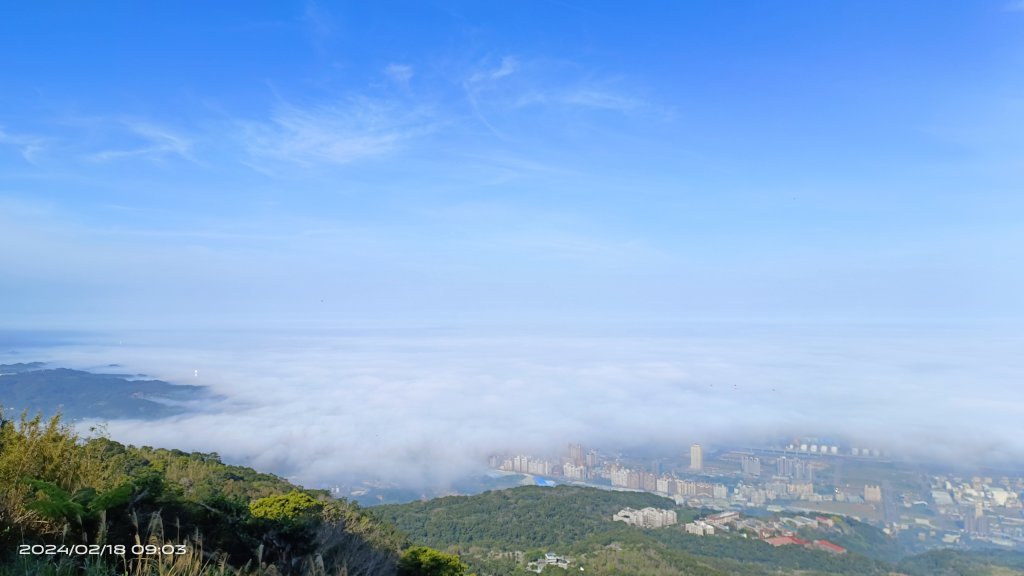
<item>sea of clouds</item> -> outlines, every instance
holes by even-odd
[[[7,360],[37,359],[68,367],[107,371],[142,373],[174,383],[207,386],[218,398],[203,402],[187,415],[156,421],[114,420],[105,424],[111,437],[127,443],[219,453],[225,461],[248,465],[314,486],[373,479],[412,487],[442,489],[460,477],[484,470],[489,453],[510,452],[557,456],[570,441],[613,450],[645,445],[681,455],[691,442],[767,444],[798,436],[834,437],[849,446],[873,446],[897,456],[984,466],[1020,462],[1024,449],[1020,428],[1024,413],[1022,338],[1008,330],[980,327],[866,325],[854,326],[789,326],[724,324],[647,334],[588,331],[474,331],[453,329],[170,333],[125,333],[96,340],[7,354]]]

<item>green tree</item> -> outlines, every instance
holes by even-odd
[[[296,522],[315,514],[323,508],[322,504],[304,492],[294,490],[286,494],[271,496],[253,501],[250,505],[250,513],[255,518],[260,518],[288,523]]]
[[[443,553],[425,546],[417,546],[408,549],[398,562],[398,576],[461,576],[465,574],[468,566],[462,562],[457,555]]]

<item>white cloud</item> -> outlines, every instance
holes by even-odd
[[[1004,5],[1004,10],[1012,12],[1024,12],[1024,0],[1014,0]]]
[[[145,373],[179,383],[208,385],[227,399],[210,412],[159,422],[110,422],[110,433],[122,441],[221,453],[225,457],[315,484],[371,477],[442,489],[449,480],[481,469],[490,451],[558,452],[571,440],[608,448],[643,444],[681,450],[692,441],[776,442],[792,435],[826,436],[909,455],[993,464],[1000,457],[1020,459],[1024,449],[1018,433],[1020,402],[997,405],[990,398],[1010,398],[1024,366],[1013,354],[1015,341],[964,333],[966,339],[921,336],[928,331],[805,329],[721,325],[689,336],[486,336],[453,332],[388,335],[262,334],[208,334],[209,342],[159,342],[147,332],[144,345],[133,345],[129,334],[123,347],[48,350],[45,357],[76,367],[120,363],[125,371]],[[986,422],[974,436],[963,428],[949,429],[949,421]],[[977,383],[984,383],[986,398],[977,397]],[[986,449],[999,444],[999,455]]]
[[[489,74],[492,79],[499,79],[510,75],[516,72],[519,68],[519,63],[517,59],[511,56],[507,56],[502,59],[500,67]]]
[[[637,99],[609,92],[589,89],[581,89],[564,95],[561,100],[567,104],[590,108],[611,110],[626,111],[642,107],[644,103]]]
[[[328,11],[319,3],[310,0],[306,2],[304,9],[303,20],[317,42],[321,42],[330,37],[334,32],[335,27],[333,19]]]
[[[589,87],[581,87],[562,89],[556,87],[545,90],[534,90],[521,95],[514,103],[514,107],[541,106],[567,106],[601,110],[607,110],[623,112],[640,109],[647,108],[649,103],[639,98],[607,90]]]
[[[361,98],[352,98],[338,105],[326,105],[303,108],[291,105],[281,106],[266,123],[249,122],[242,125],[241,137],[250,156],[260,160],[272,160],[307,167],[317,165],[344,165],[360,159],[383,155],[395,151],[411,139],[429,130],[420,110],[410,110],[385,102]]]
[[[414,70],[412,66],[409,65],[397,64],[392,63],[385,68],[384,73],[391,81],[400,86],[407,87],[414,74]]]
[[[485,128],[501,140],[515,141],[515,128],[501,120],[508,114],[527,107],[549,108],[558,113],[558,108],[575,108],[584,111],[611,111],[624,113],[638,110],[657,112],[649,103],[626,90],[616,89],[617,80],[611,79],[602,80],[580,76],[580,67],[561,62],[535,61],[524,63],[512,56],[505,56],[496,68],[493,63],[478,66],[464,78],[463,89],[472,114]]]
[[[119,129],[114,137],[119,145],[87,154],[88,159],[102,162],[125,159],[139,158],[160,161],[173,157],[189,160],[194,160],[192,156],[193,141],[170,129],[145,120],[122,120],[114,123]]]
[[[467,77],[463,83],[463,89],[473,114],[486,129],[499,139],[506,140],[507,136],[491,122],[483,111],[480,100],[481,93],[493,89],[496,81],[509,76],[518,71],[520,66],[518,60],[510,55],[502,58],[500,66],[496,68],[482,68],[475,71]]]
[[[33,163],[37,160],[37,156],[44,150],[44,146],[47,140],[39,136],[24,134],[14,134],[7,132],[0,126],[0,144],[6,144],[18,148],[21,155],[27,162]]]
[[[470,74],[465,83],[466,86],[476,86],[487,83],[507,77],[519,71],[520,67],[520,62],[515,57],[509,56],[504,56],[498,68],[481,68]]]

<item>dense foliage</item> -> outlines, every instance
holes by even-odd
[[[1024,555],[1006,550],[977,551],[963,552],[951,550],[934,550],[904,559],[897,564],[899,572],[911,576],[958,576],[1020,574],[1024,572]]]
[[[402,549],[409,543],[391,526],[370,517],[355,504],[331,499],[325,493],[303,490],[277,477],[222,463],[218,455],[126,446],[103,437],[83,440],[57,418],[47,420],[22,415],[17,421],[0,417],[0,576],[7,574],[206,574],[311,574],[382,575],[395,574]]]
[[[374,508],[369,511],[393,523],[416,541],[460,555],[480,575],[526,576],[528,562],[551,552],[572,557],[575,565],[589,574],[661,576],[705,575],[768,576],[781,574],[883,576],[891,573],[924,574],[988,574],[991,566],[1012,566],[1022,555],[1010,554],[1002,561],[982,564],[979,558],[952,550],[947,557],[913,557],[894,564],[898,550],[894,541],[871,526],[848,519],[839,519],[828,538],[850,548],[850,554],[838,555],[797,546],[776,547],[736,532],[701,538],[684,532],[682,524],[708,512],[676,507],[672,501],[650,494],[562,486],[554,488],[531,487]],[[656,530],[646,530],[611,521],[612,514],[625,507],[640,508],[648,506],[676,509],[681,524]],[[543,573],[565,574],[561,568],[547,567]],[[975,571],[955,572],[947,570],[951,566]]]
[[[442,553],[424,546],[416,546],[407,550],[400,559],[398,565],[398,576],[462,576],[468,567],[455,555]]]
[[[604,491],[560,486],[554,488],[530,487],[488,492],[471,497],[449,497],[414,503],[373,507],[372,513],[395,524],[401,531],[414,536],[416,540],[435,547],[454,544],[471,545],[505,545],[520,549],[568,546],[606,528],[612,515],[624,507],[676,507],[672,501],[649,493]]]

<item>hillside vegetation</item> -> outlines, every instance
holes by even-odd
[[[0,410],[0,576],[33,574],[146,575],[321,574],[325,575],[462,574],[465,567],[454,557],[421,547],[409,548],[410,542],[393,527],[370,516],[354,504],[329,498],[325,493],[301,489],[276,476],[222,463],[218,455],[126,446],[102,437],[83,440],[56,417],[48,420],[37,417],[4,418]],[[426,565],[436,566],[433,572],[421,570]]]
[[[370,512],[398,527],[413,540],[460,555],[480,575],[528,576],[527,563],[551,552],[573,558],[572,572],[582,568],[586,574],[654,576],[713,575],[763,576],[786,574],[814,575],[827,574],[856,575],[922,574],[951,575],[1022,574],[1016,570],[1024,566],[1022,554],[982,555],[950,550],[899,559],[892,557],[897,550],[895,541],[875,528],[846,518],[839,522],[843,530],[828,536],[851,551],[841,556],[797,546],[773,547],[765,542],[734,533],[700,537],[686,533],[682,525],[706,511],[678,507],[670,500],[646,493],[621,492],[566,486],[552,488],[525,487],[465,497],[448,497],[423,502],[375,507]],[[625,507],[640,508],[648,506],[675,509],[680,524],[660,529],[642,529],[611,521],[612,514]],[[565,574],[561,568],[547,567],[543,573]]]

